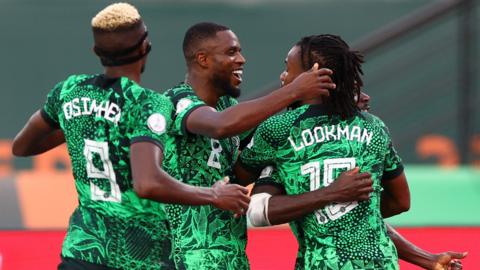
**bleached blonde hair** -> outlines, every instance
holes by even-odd
[[[114,31],[120,29],[125,29],[133,26],[141,22],[141,17],[137,9],[133,5],[126,3],[115,3],[108,6],[99,12],[97,14],[91,21],[92,28],[99,30],[108,31]]]

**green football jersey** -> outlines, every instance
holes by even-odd
[[[141,87],[133,81],[123,77],[115,79],[108,78],[103,75],[73,75],[66,80],[57,84],[49,94],[42,111],[43,118],[52,125],[63,130],[72,166],[79,203],[71,218],[62,249],[62,256],[77,259],[121,269],[173,269],[173,263],[169,258],[171,247],[164,206],[156,202],[138,197],[133,188],[130,164],[130,144],[141,141],[148,141],[163,147],[165,132],[172,123],[170,103],[166,98],[159,94]]]
[[[304,265],[304,258],[305,248],[303,230],[300,220],[292,220],[289,224],[291,230],[297,240],[298,247],[297,251],[297,255],[295,263],[295,269],[303,269]],[[277,187],[285,191],[285,187],[283,186],[283,182],[281,181],[277,170],[272,166],[268,166],[263,169],[259,177],[255,182],[255,187],[263,185],[272,185]]]
[[[246,218],[234,218],[231,212],[218,209],[212,206],[197,206],[167,205],[167,214],[169,223],[172,230],[173,254],[177,269],[249,269],[249,264],[245,253],[246,241]],[[198,107],[206,105],[195,93],[191,87],[184,83],[174,88],[168,90],[164,93],[171,101],[175,110],[175,118],[174,123],[169,131],[169,138],[165,146],[165,156],[163,164],[164,169],[172,176],[185,183],[196,186],[209,187],[225,176],[232,176],[233,165],[237,158],[240,139],[236,136],[219,140],[189,133],[186,129],[186,117]],[[219,112],[237,103],[235,99],[228,97],[221,97],[216,107]]]
[[[349,119],[343,120],[336,116],[329,116],[327,110],[321,105],[306,105],[273,117],[261,124],[246,150],[242,151],[241,162],[248,168],[256,172],[267,166],[274,166],[278,171],[278,176],[288,195],[300,194],[327,186],[333,182],[342,171],[357,167],[372,174],[374,192],[368,201],[363,202],[333,203],[298,220],[294,224],[299,243],[304,245],[304,254],[298,257],[303,259],[303,266],[297,265],[297,269],[398,269],[398,260],[396,250],[386,231],[380,210],[381,181],[387,181],[399,175],[404,170],[400,159],[393,147],[387,128],[379,118],[367,113],[359,114]]]

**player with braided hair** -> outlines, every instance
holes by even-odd
[[[344,172],[335,178],[334,170],[356,166],[344,162],[349,158],[324,159],[322,164],[316,160],[300,167],[302,176],[297,176],[294,172],[291,178],[284,171],[293,173],[288,164],[291,159],[322,159],[321,151],[329,151],[329,147],[320,147],[309,150],[295,151],[296,157],[289,156],[288,147],[293,146],[292,141],[282,143],[277,137],[272,152],[282,150],[272,158],[272,153],[266,153],[267,160],[252,158],[252,153],[258,153],[260,146],[265,144],[265,138],[272,140],[275,135],[268,137],[257,133],[249,147],[242,155],[241,161],[253,162],[254,167],[260,163],[278,166],[281,163],[280,171],[270,166],[264,169],[252,192],[252,200],[247,215],[254,226],[263,226],[288,222],[297,238],[299,247],[296,264],[297,269],[358,269],[390,269],[396,267],[395,253],[392,251],[391,263],[382,265],[382,259],[348,259],[349,248],[359,247],[358,242],[363,240],[368,246],[374,237],[362,240],[365,224],[356,224],[347,229],[360,229],[360,233],[346,233],[347,238],[356,235],[351,244],[345,245],[341,243],[343,239],[335,239],[336,235],[343,236],[334,230],[344,229],[342,222],[349,223],[348,215],[355,215],[358,207],[351,201],[368,193],[369,174],[356,174],[357,169]],[[286,60],[287,68],[281,75],[282,84],[287,84],[302,70],[311,63],[317,62],[336,71],[332,77],[338,89],[325,100],[314,100],[291,107],[295,111],[300,105],[324,103],[327,108],[325,114],[329,120],[360,117],[368,121],[368,114],[370,97],[359,90],[363,84],[361,77],[363,58],[361,54],[350,50],[347,45],[340,37],[332,35],[318,35],[303,38],[292,48]],[[433,254],[423,250],[406,240],[391,227],[387,225],[386,231],[398,249],[401,258],[426,269],[462,269],[461,262],[457,260],[465,257],[467,253],[449,252]],[[408,194],[408,188],[400,169],[401,164],[397,161],[397,170],[387,172],[384,164],[380,185],[385,189],[381,192],[382,204],[389,204],[380,208],[381,215],[388,216],[406,210],[408,203],[406,198],[402,199],[402,194],[395,193],[395,188]],[[317,125],[313,141],[304,142],[304,147],[319,143],[325,143],[327,133],[323,133],[317,122],[322,122],[321,114],[306,110],[299,117],[286,119],[288,128],[292,121],[294,128],[290,130],[290,134],[309,138],[308,132],[298,134],[298,125]],[[362,200],[370,199],[378,202],[378,173],[373,170],[374,190],[372,197],[364,196]],[[366,182],[363,191],[353,192],[351,179]],[[385,227],[380,225],[382,234],[379,248],[383,251],[389,251],[384,246],[390,241],[385,236]],[[382,223],[380,219],[378,206],[371,205],[371,212],[376,212],[376,218],[370,217],[369,221],[377,219],[375,227]],[[355,138],[349,136],[347,155],[355,155],[355,146],[350,141]],[[249,175],[241,166],[237,166],[237,172],[246,179]],[[343,129],[342,133],[333,134],[329,136],[348,136]],[[344,150],[340,146],[332,151],[340,151],[340,156]],[[311,177],[299,181],[303,175]],[[376,249],[373,245],[365,253]],[[287,181],[279,180],[286,176]],[[321,230],[316,230],[316,226],[320,226]],[[324,171],[319,170],[323,164]],[[315,239],[318,233],[320,240]],[[323,176],[323,184],[319,177]]]
[[[408,210],[410,202],[409,192],[401,161],[394,148],[387,128],[380,119],[368,113],[359,111],[355,97],[359,96],[362,83],[361,56],[358,52],[352,51],[340,37],[332,35],[316,35],[303,38],[290,50],[286,60],[286,69],[281,76],[282,84],[288,84],[311,63],[317,63],[323,68],[330,68],[333,72],[332,79],[337,87],[329,96],[304,101],[296,108],[269,119],[259,126],[249,146],[242,152],[237,169],[241,175],[255,178],[264,167],[271,166],[275,168],[276,176],[270,179],[277,190],[262,190],[262,180],[256,184],[256,196],[261,194],[265,203],[256,205],[265,207],[263,224],[278,224],[294,221],[296,235],[304,250],[296,264],[297,269],[399,269],[396,249],[388,234],[383,218]],[[342,179],[350,174],[358,172],[360,167],[364,173],[358,175],[357,181],[364,182],[364,186],[351,191],[352,182]],[[258,200],[252,197],[251,208]]]

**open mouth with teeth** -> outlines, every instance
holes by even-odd
[[[241,69],[237,69],[232,72],[232,73],[235,78],[241,83],[242,81],[243,70]]]

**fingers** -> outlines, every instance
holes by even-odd
[[[367,172],[362,172],[364,173],[361,173],[355,176],[356,179],[358,180],[365,179],[369,179],[371,178],[371,174]]]
[[[372,175],[368,172],[359,173],[360,169],[359,167],[356,167],[352,169],[345,172],[343,173],[347,175],[355,176],[355,178],[361,180],[359,179],[370,178],[371,176]]]
[[[368,178],[363,178],[355,179],[354,186],[357,190],[363,189],[365,188],[369,188],[373,190],[373,180],[371,178],[367,177]]]
[[[324,76],[321,76],[318,78],[320,82],[325,83],[333,83],[333,81],[331,77],[327,75],[322,75]]]
[[[225,184],[229,183],[230,179],[229,180],[229,176],[225,176],[223,179],[223,181]]]
[[[463,265],[462,265],[461,261],[457,260],[451,260],[453,261],[449,262],[448,267],[447,269],[452,270],[461,270],[463,269]]]
[[[245,214],[247,211],[249,202],[241,202],[236,206],[235,210],[232,210],[233,213],[234,211],[234,218],[238,218]]]
[[[323,90],[335,90],[337,85],[332,82],[320,82],[319,86],[318,87]]]
[[[325,68],[320,68],[319,70],[319,65],[320,64],[316,63],[312,66],[312,71],[317,73],[319,76],[328,75],[328,76],[333,74],[333,71],[331,69]]]
[[[371,187],[366,187],[368,188],[363,188],[359,190],[358,191],[357,199],[355,200],[361,201],[365,201],[370,199],[370,195],[373,191],[373,188]]]
[[[239,191],[236,196],[238,200],[238,202],[241,208],[247,209],[250,201],[250,197],[248,195],[248,189],[244,187],[237,185],[235,185],[235,188]]]
[[[247,195],[249,193],[249,189],[246,187],[236,184],[231,184],[230,187],[234,189],[238,190],[243,194]]]
[[[317,96],[323,96],[327,97],[331,95],[330,94],[329,90],[322,88],[317,90],[311,91],[315,93],[316,93]]]
[[[352,169],[345,172],[345,174],[352,175],[357,174],[360,170],[360,168],[358,167],[356,167]]]
[[[250,201],[242,201],[239,203],[241,209],[243,209],[244,213],[247,208],[248,210],[249,202]]]
[[[363,187],[358,189],[358,193],[361,194],[369,194],[373,192],[374,190],[372,186],[366,186],[368,187]]]
[[[215,183],[213,186],[216,186],[228,184],[229,182],[230,181],[228,176],[225,176],[223,179],[219,180],[216,182]]]
[[[353,175],[358,174],[358,173],[360,169],[359,167],[356,167],[352,169],[345,172],[343,172],[347,175]]]
[[[234,217],[237,218],[241,217],[244,213],[244,210],[240,208],[236,209],[234,212],[233,210],[234,214]]]
[[[456,252],[447,252],[448,255],[452,257],[452,259],[461,259],[465,258],[468,254],[468,252],[462,252],[464,253]]]
[[[244,186],[237,185],[241,192],[246,195],[249,193],[249,189],[246,187],[242,187]]]

